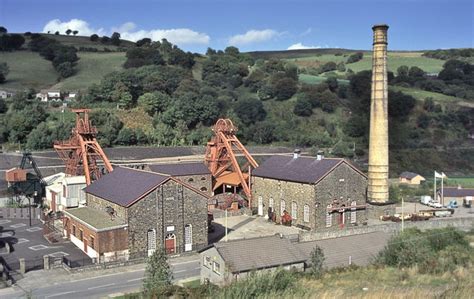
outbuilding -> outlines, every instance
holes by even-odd
[[[424,177],[416,173],[412,172],[404,171],[406,172],[402,172],[399,177],[399,182],[402,184],[419,185],[426,180]]]

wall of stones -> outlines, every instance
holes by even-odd
[[[315,186],[316,203],[319,207],[316,211],[316,229],[326,228],[326,224],[327,206],[335,200],[337,200],[346,206],[350,206],[351,202],[355,200],[358,206],[366,204],[366,195],[367,181],[366,177],[361,174],[345,163],[342,163],[331,172]],[[356,223],[359,225],[367,221],[367,210],[356,210]],[[337,229],[339,218],[341,216],[339,212],[336,211],[332,213],[332,225]],[[351,214],[349,210],[343,214],[345,226],[351,226],[350,221]]]
[[[201,191],[209,195],[210,197],[212,194],[212,179],[211,174],[206,174],[204,175],[196,175],[176,176],[175,178],[180,180]]]
[[[316,215],[314,201],[315,194],[313,185],[286,181],[282,181],[273,179],[257,177],[254,176],[252,188],[253,194],[252,206],[255,210],[258,206],[258,201],[261,196],[263,200],[263,211],[264,215],[268,215],[268,208],[270,205],[270,199],[273,199],[274,204],[273,209],[276,214],[276,222],[281,223],[281,211],[282,199],[285,203],[285,210],[291,214],[292,202],[297,202],[297,216],[291,224],[296,225],[300,224],[312,228],[314,228],[316,220]],[[304,205],[309,205],[310,209],[310,222],[303,222]]]
[[[207,199],[201,195],[170,179],[168,182],[160,186],[128,209],[129,239],[130,258],[143,257],[147,255],[148,245],[148,239],[147,232],[155,228],[156,234],[156,248],[164,248],[164,241],[167,234],[174,234],[176,238],[176,251],[180,252],[184,250],[184,226],[188,224],[192,224],[193,238],[193,251],[198,244],[207,244]]]
[[[115,212],[116,216],[122,219],[127,219],[127,208],[121,206],[114,203],[101,198],[91,194],[86,193],[86,202],[88,207],[98,210],[106,212],[106,209],[108,206],[113,208]]]

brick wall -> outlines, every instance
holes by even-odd
[[[99,244],[98,246],[99,239],[97,234],[98,233],[91,229],[87,226],[78,221],[73,218],[68,217],[64,217],[68,220],[65,221],[67,236],[73,235],[81,241],[83,242],[84,239],[86,239],[88,244],[90,247],[99,252]],[[94,239],[94,246],[92,248],[91,244],[91,235]],[[83,240],[81,240],[80,237],[80,232],[82,229],[83,235]],[[84,250],[84,247],[79,249]],[[74,232],[74,228],[72,227],[75,227],[75,234]]]
[[[147,253],[148,245],[147,231],[156,229],[156,238],[157,248],[163,248],[165,236],[169,233],[173,233],[176,237],[176,248],[177,252],[184,250],[184,226],[188,224],[192,224],[193,249],[198,245],[207,244],[207,199],[201,195],[193,191],[174,181],[170,180],[133,205],[128,209],[129,239],[130,258],[144,257]]]
[[[106,207],[109,206],[113,208],[115,212],[117,217],[124,219],[127,219],[127,208],[121,206],[101,198],[88,193],[87,192],[86,197],[87,206],[91,208],[105,212],[107,212]]]

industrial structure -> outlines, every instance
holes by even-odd
[[[212,174],[214,179],[213,186],[213,191],[219,191],[220,187],[225,192],[226,186],[232,186],[235,192],[237,188],[242,188],[243,192],[247,198],[249,204],[252,199],[252,194],[251,189],[250,178],[252,170],[259,166],[258,164],[239,140],[236,136],[237,128],[230,119],[219,119],[213,128],[214,135],[211,140],[207,145],[205,156],[205,162]],[[245,160],[243,164],[239,164],[237,157],[240,153]]]
[[[65,141],[55,141],[54,147],[60,157],[64,162],[66,167],[65,173],[70,176],[85,175],[87,185],[91,185],[91,182],[99,178],[106,171],[110,173],[113,169],[112,165],[97,141],[97,129],[92,125],[88,114],[90,109],[71,109],[76,115],[76,125],[72,130],[72,134],[69,140]],[[99,164],[100,159],[103,162],[105,169],[100,169]]]
[[[389,27],[386,25],[374,25],[373,29],[372,80],[371,94],[370,121],[369,154],[367,199],[369,203],[378,204],[383,204],[389,202],[389,183],[388,179],[389,171],[389,155],[388,132],[388,93],[387,70],[387,31]]]

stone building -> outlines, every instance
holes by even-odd
[[[192,162],[188,163],[160,164],[149,165],[148,167],[150,171],[166,175],[169,175],[186,183],[201,191],[207,193],[210,197],[212,194],[212,176],[210,171],[204,163],[200,162]]]
[[[306,229],[341,228],[347,226],[359,225],[367,221],[366,204],[367,176],[353,165],[344,159],[317,157],[302,157],[297,153],[293,157],[276,155],[269,158],[254,170],[252,179],[253,207],[257,209],[257,214],[261,216],[270,216],[275,222],[280,223],[285,212],[291,216],[292,224]]]
[[[208,195],[186,183],[170,176],[146,171],[117,167],[113,171],[97,180],[84,189],[86,193],[86,207],[66,210],[64,223],[65,233],[77,246],[99,261],[145,257],[160,248],[164,248],[169,254],[195,250],[207,246],[207,205]]]

